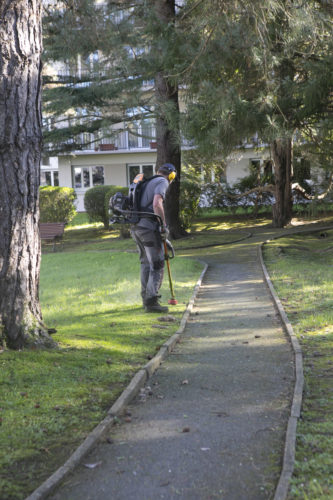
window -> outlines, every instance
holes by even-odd
[[[41,170],[40,177],[40,185],[43,186],[59,186],[59,176],[58,171],[48,170]]]
[[[151,164],[144,164],[140,165],[128,165],[128,184],[131,184],[136,176],[140,173],[144,174],[146,178],[148,178],[154,175],[154,166]]]
[[[257,183],[260,181],[261,169],[261,160],[259,159],[250,159],[250,166],[249,164],[250,175],[253,176],[254,180],[255,178]]]
[[[129,126],[130,131],[129,134],[129,148],[150,148],[150,142],[156,140],[156,136],[155,127],[153,123],[148,120],[143,120],[145,121],[131,123]]]
[[[272,160],[266,160],[264,163],[264,176],[268,177],[273,175],[273,165]]]
[[[46,156],[42,156],[42,165],[45,166],[50,166],[50,157]]]
[[[134,117],[141,115],[142,119],[134,120],[128,125],[129,130],[128,139],[128,143],[129,149],[134,148],[149,148],[151,142],[156,140],[155,120],[149,118],[145,118],[146,110],[139,107],[137,108],[131,108],[127,110],[128,117]]]
[[[84,150],[90,150],[94,149],[94,145],[93,143],[94,139],[94,135],[90,133],[86,132],[85,132],[81,134],[80,134],[78,142],[82,145]]]
[[[94,166],[96,167],[92,167],[92,180],[93,186],[102,185],[104,185],[104,167],[98,166]]]
[[[45,185],[51,186],[52,184],[52,182],[51,171],[45,171],[44,173]]]
[[[90,167],[73,167],[72,176],[73,174],[73,187],[76,189],[87,189],[95,186],[104,185],[104,166],[92,166]]]
[[[250,167],[251,171],[260,171],[260,167],[261,163],[260,159],[250,159]]]

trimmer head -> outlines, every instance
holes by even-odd
[[[168,302],[169,305],[177,305],[178,303],[179,302],[175,299],[169,299]]]

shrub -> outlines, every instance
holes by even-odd
[[[200,201],[200,207],[206,207],[220,209],[228,209],[232,204],[229,194],[234,194],[230,187],[224,182],[214,182],[210,183],[206,183],[203,187],[201,196]]]
[[[109,218],[108,213],[105,209],[105,198],[110,186],[97,186],[87,190],[84,197],[84,206],[87,213],[90,221],[94,222],[103,222],[105,228],[108,229],[109,225]]]
[[[266,192],[258,193],[254,192],[248,195],[244,194],[244,196],[240,198],[238,205],[250,210],[256,218],[259,211],[259,207],[271,207],[274,202],[274,196],[271,192]],[[251,173],[249,176],[245,177],[233,186],[240,193],[245,193],[250,190],[264,184],[273,184],[273,176],[266,176],[259,180],[256,173]]]
[[[74,203],[76,199],[76,194],[73,188],[63,187],[43,186],[45,187],[40,187],[40,222],[63,222],[68,223],[72,220],[76,213],[76,209]]]
[[[180,220],[182,225],[185,229],[189,229],[195,216],[197,215],[199,208],[199,204],[201,193],[201,188],[198,182],[190,180],[185,178],[181,180],[180,189]]]
[[[109,201],[112,196],[118,192],[120,192],[127,196],[128,192],[128,187],[126,187],[111,185],[113,186],[108,186],[108,190],[106,193],[104,202],[105,212],[107,215],[109,220]],[[129,226],[126,224],[118,224],[118,225],[120,232],[120,236],[123,238],[129,238],[130,236]]]
[[[231,187],[226,182],[213,183],[209,183],[204,186],[202,195],[200,205],[204,207],[209,207],[221,209],[226,209],[233,214],[237,212],[239,208],[243,210],[247,213],[250,212],[253,216],[257,216],[260,207],[270,207],[274,201],[274,197],[272,193],[268,192],[259,193],[255,192],[249,194],[245,194],[252,189],[264,184],[263,182],[259,183],[258,179],[256,174],[251,173],[249,176],[245,177]],[[272,183],[266,181],[264,183]]]

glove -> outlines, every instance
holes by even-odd
[[[166,241],[168,239],[169,233],[169,228],[168,230],[167,226],[161,226],[160,230],[162,241]]]

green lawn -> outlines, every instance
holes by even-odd
[[[265,261],[275,288],[282,302],[302,347],[305,379],[305,386],[302,413],[297,429],[296,462],[290,493],[287,499],[333,500],[333,230],[324,232],[301,235],[275,240],[265,246]]]
[[[83,251],[76,244],[76,250],[51,252],[48,246],[42,260],[40,295],[44,320],[48,327],[56,328],[57,332],[53,337],[58,343],[58,349],[46,351],[3,352],[0,356],[1,377],[1,428],[0,483],[1,499],[22,499],[63,463],[88,433],[105,415],[106,411],[120,394],[133,375],[143,366],[165,340],[175,332],[203,266],[196,261],[179,256],[171,263],[178,305],[170,312],[178,319],[166,329],[153,328],[158,322],[159,315],[147,314],[142,309],[139,280],[139,263],[137,254],[117,251],[117,242],[121,248],[124,243],[119,240],[100,251],[99,245],[104,236],[92,238],[87,234],[86,241],[93,241],[90,245],[82,243]],[[163,303],[167,302],[170,295],[167,276],[162,289]]]
[[[159,315],[147,314],[142,310],[139,279],[139,259],[132,239],[120,239],[118,228],[107,232],[100,223],[90,224],[85,214],[78,214],[65,231],[63,242],[56,245],[55,252],[52,244],[43,243],[40,291],[40,297],[44,320],[48,327],[58,330],[52,337],[58,342],[58,349],[41,351],[2,352],[0,356],[1,384],[0,420],[1,424],[0,485],[1,497],[7,500],[23,499],[67,459],[70,454],[103,417],[134,374],[151,358],[162,343],[178,329],[180,320],[202,269],[202,264],[196,260],[202,250],[194,250],[192,259],[184,249],[201,247],[207,244],[223,244],[244,237],[244,224],[234,231],[228,232],[234,225],[212,217],[195,225],[194,233],[175,243],[176,258],[170,262],[178,306],[171,306],[171,311],[177,321],[162,329],[156,328]],[[167,303],[170,294],[166,275],[162,290],[162,302]]]
[[[70,454],[101,419],[132,377],[176,330],[202,268],[197,259],[219,248],[205,249],[204,245],[222,245],[242,238],[255,227],[269,223],[269,219],[227,218],[211,214],[196,221],[191,235],[175,242],[176,258],[171,263],[178,305],[171,308],[177,320],[165,329],[155,328],[159,316],[143,313],[139,291],[139,262],[132,239],[120,240],[118,230],[105,231],[101,224],[89,224],[84,214],[79,214],[66,230],[63,245],[57,245],[55,253],[50,244],[43,245],[40,294],[44,320],[48,326],[56,329],[57,350],[41,351],[1,352],[0,357],[1,379],[0,423],[1,427],[0,480],[1,499],[12,500],[23,499],[68,458]],[[333,235],[331,231],[321,239],[318,235],[299,236],[272,242],[265,248],[265,259],[276,288],[302,344],[305,365],[306,387],[302,419],[298,427],[297,460],[290,498],[333,499],[333,426],[332,379],[333,375],[332,288],[332,261]],[[162,291],[164,304],[170,297],[166,275]]]

